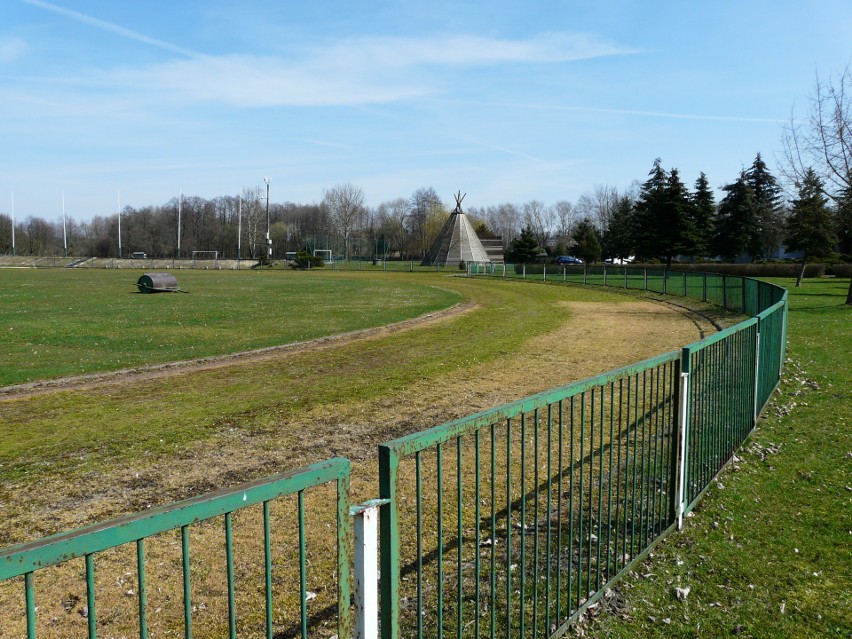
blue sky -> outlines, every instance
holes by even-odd
[[[180,192],[207,197],[235,193],[271,178],[271,201],[318,202],[324,189],[346,181],[361,186],[371,206],[431,185],[448,204],[457,189],[467,193],[466,207],[511,202],[572,200],[599,184],[625,188],[634,180],[644,180],[656,156],[666,168],[677,167],[689,186],[703,170],[715,188],[733,180],[759,150],[776,174],[782,126],[794,108],[803,114],[816,76],[837,72],[852,62],[852,4],[849,0],[668,2],[654,1],[427,2],[353,1],[296,2],[0,0],[0,211],[10,212],[13,192],[16,216],[61,217],[61,193],[69,216],[82,220],[115,213],[119,188],[123,205],[161,204]]]

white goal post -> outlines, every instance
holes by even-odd
[[[323,258],[324,262],[333,262],[332,255],[332,251],[330,250],[318,249],[314,249],[313,253],[314,257],[319,256]]]
[[[213,268],[218,268],[218,251],[200,251],[192,250],[192,256],[193,268],[196,268],[197,262],[213,262]],[[210,264],[204,264],[203,268],[208,268]]]

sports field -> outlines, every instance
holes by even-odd
[[[446,306],[461,302],[458,314],[439,315],[440,304],[426,309],[427,320],[342,340],[225,362],[214,367],[190,366],[155,374],[131,373],[76,386],[52,386],[25,393],[0,395],[0,498],[5,516],[0,526],[0,547],[289,469],[335,455],[352,458],[354,499],[375,497],[375,444],[680,346],[715,330],[706,318],[679,307],[597,289],[469,279],[426,274],[269,273],[277,284],[309,293],[321,285],[409,291],[411,305],[419,303],[417,291],[440,291]],[[685,531],[670,538],[656,552],[664,559],[630,580],[605,606],[617,613],[587,631],[605,636],[690,636],[742,634],[746,636],[843,636],[849,629],[847,529],[843,513],[848,512],[848,442],[850,313],[840,305],[845,284],[821,281],[791,292],[790,361],[781,399],[761,424],[743,463],[698,510]],[[219,273],[195,273],[196,280],[179,274],[180,285],[194,292],[219,281]],[[135,295],[125,273],[120,275],[122,291],[142,301],[190,295]],[[43,604],[65,622],[82,621],[63,611],[58,599]],[[684,603],[673,596],[673,586],[692,586],[693,596]],[[54,286],[53,306],[66,303],[62,286]],[[50,271],[32,277],[64,277],[65,271]],[[127,597],[119,591],[114,601],[127,604]]]
[[[0,329],[4,338],[0,358],[0,386],[66,376],[122,369],[264,348],[393,323],[452,306],[462,299],[457,293],[433,286],[424,286],[412,278],[391,280],[316,272],[298,274],[282,271],[174,271],[180,287],[190,294],[171,293],[141,294],[134,284],[141,273],[117,270],[33,269],[0,269]]]

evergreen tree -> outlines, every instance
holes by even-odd
[[[634,222],[634,208],[631,199],[625,196],[619,198],[614,208],[613,213],[609,220],[602,239],[603,252],[607,257],[624,259],[635,253]]]
[[[825,257],[831,254],[837,238],[834,232],[834,222],[822,181],[812,169],[807,169],[798,190],[797,198],[792,202],[792,212],[787,224],[786,241],[789,249],[803,250],[802,267],[796,286],[800,286],[806,262],[813,257]]]
[[[542,250],[539,246],[533,230],[528,226],[523,228],[519,236],[512,241],[507,257],[512,261],[519,263],[529,263],[537,261]]]
[[[662,244],[660,236],[660,226],[659,222],[663,216],[662,211],[665,205],[667,176],[661,165],[661,161],[658,157],[654,162],[648,178],[641,188],[638,200],[635,205],[634,224],[634,231],[637,254],[641,259],[656,258],[662,254]]]
[[[719,204],[714,222],[714,235],[711,244],[712,253],[719,255],[726,261],[732,261],[739,255],[747,250],[755,234],[754,209],[755,209],[753,193],[745,178],[745,173],[743,171],[737,181],[722,187],[726,194]]]
[[[666,240],[666,264],[670,265],[673,257],[677,255],[693,255],[695,251],[696,240],[689,191],[680,179],[678,170],[674,168],[669,173],[665,192],[666,198],[665,215],[663,227]]]
[[[765,259],[771,256],[780,246],[784,233],[784,211],[781,198],[781,189],[776,179],[769,171],[759,152],[752,165],[744,174],[746,182],[752,190],[754,203],[754,216],[755,230],[748,247],[753,259]]]
[[[674,256],[680,254],[691,254],[694,248],[695,241],[690,208],[689,195],[679,176],[677,169],[672,169],[668,176],[662,168],[659,157],[654,163],[648,179],[642,186],[636,206],[636,228],[637,252],[643,257],[664,257],[669,267]]]
[[[601,245],[599,237],[594,225],[589,218],[584,218],[577,226],[573,234],[576,241],[575,254],[586,263],[593,263],[599,260],[601,256]]]
[[[711,254],[711,245],[713,237],[713,222],[716,212],[716,206],[714,196],[706,176],[702,171],[696,182],[694,191],[691,199],[692,207],[691,211],[695,242],[694,253],[698,258],[706,257]]]

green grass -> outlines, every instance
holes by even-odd
[[[288,416],[319,406],[375,398],[400,389],[413,382],[492,361],[521,349],[526,341],[556,327],[566,317],[565,299],[607,300],[616,303],[629,299],[601,291],[529,285],[520,282],[481,281],[426,274],[416,280],[426,292],[429,285],[441,286],[452,299],[464,297],[478,303],[476,310],[420,329],[338,347],[318,353],[294,353],[285,364],[261,366],[253,363],[154,380],[138,385],[111,386],[88,392],[67,391],[0,402],[0,481],[77,469],[85,471],[135,456],[167,454],[190,442],[232,426],[250,432],[276,428]],[[410,282],[411,275],[388,275],[389,283]]]
[[[0,278],[0,334],[4,335],[0,358],[0,386],[30,381],[203,357],[290,343],[399,321],[451,306],[462,298],[448,289],[424,285],[415,277],[391,279],[325,272],[241,271],[175,272],[179,285],[191,294],[140,294],[134,285],[139,273],[114,270],[57,270],[1,269]]]
[[[790,279],[773,279],[790,290],[789,357],[781,387],[739,459],[717,481],[681,531],[672,535],[619,587],[633,609],[628,622],[618,615],[602,615],[585,630],[589,637],[852,637],[852,393],[852,309],[844,305],[848,280],[808,280],[797,290]],[[686,601],[676,600],[675,587],[690,587]]]

